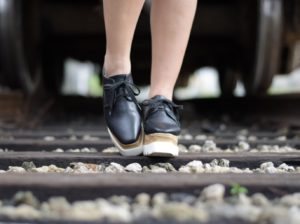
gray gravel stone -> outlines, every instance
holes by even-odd
[[[203,146],[202,145],[202,149],[204,152],[208,152],[216,150],[216,145],[214,141],[212,140],[206,140]]]
[[[110,173],[120,173],[125,172],[125,168],[121,165],[117,163],[113,162],[111,162],[109,166],[105,168],[105,172]]]
[[[17,205],[24,204],[31,206],[35,208],[38,208],[40,204],[38,200],[31,192],[27,191],[25,192],[20,192],[16,193],[14,197],[13,198],[13,204],[19,206]]]
[[[239,149],[242,151],[248,151],[250,149],[250,145],[246,142],[244,141],[240,141],[238,144]]]
[[[220,166],[225,167],[229,167],[230,165],[230,161],[226,159],[220,159],[219,164]]]
[[[200,196],[200,199],[204,201],[209,201],[222,202],[225,193],[225,189],[224,185],[218,184],[213,184],[215,185],[211,185],[203,189]]]
[[[202,148],[200,145],[190,145],[188,150],[190,151],[188,152],[201,152]]]
[[[292,166],[290,166],[285,163],[284,163],[279,166],[277,167],[280,169],[284,171],[291,172],[291,171],[295,171],[295,168]]]
[[[150,194],[143,193],[138,194],[135,198],[135,202],[141,205],[148,206],[150,204],[151,198],[149,195]]]
[[[155,218],[161,220],[175,220],[178,222],[208,222],[217,219],[222,220],[226,218],[231,219],[236,218],[255,223],[269,223],[280,224],[287,223],[296,224],[300,223],[300,193],[290,194],[277,199],[269,200],[261,193],[257,193],[249,197],[243,194],[235,196],[224,198],[225,186],[218,184],[214,184],[203,189],[199,197],[183,193],[175,193],[168,195],[165,193],[157,193],[152,198],[149,194],[141,193],[133,199],[127,196],[113,196],[107,199],[101,198],[92,201],[77,201],[70,204],[64,197],[53,197],[39,205],[31,194],[22,192],[16,194],[13,200],[16,206],[5,204],[0,201],[0,216],[8,217],[14,220],[22,219],[35,220],[69,220],[82,222],[85,221],[108,221],[116,223],[122,222],[131,223],[136,220],[145,220],[145,218]]]
[[[253,205],[265,207],[270,205],[270,203],[266,196],[260,193],[256,193],[254,194],[253,194],[251,198],[252,198],[252,203]]]
[[[167,170],[165,168],[155,165],[150,165],[150,169],[149,172],[154,173],[167,173]]]
[[[22,169],[23,167],[26,171],[30,171],[34,168],[36,168],[36,167],[34,163],[30,161],[31,162],[23,162],[22,165]]]

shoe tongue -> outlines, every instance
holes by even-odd
[[[128,78],[128,75],[115,75],[110,77],[109,78],[113,80],[115,81],[113,82],[117,82],[124,81]]]
[[[153,100],[168,100],[169,101],[167,98],[161,95],[157,95],[151,98]]]

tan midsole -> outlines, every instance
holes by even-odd
[[[119,141],[118,140],[111,132],[111,134],[114,139],[114,141],[115,141],[121,146],[123,150],[128,150],[139,147],[140,146],[143,144],[143,131],[141,131],[140,135],[137,141],[133,143],[129,144],[123,144]]]
[[[172,143],[176,145],[178,144],[178,136],[172,135],[173,134],[163,133],[152,133],[154,134],[149,134],[145,135],[144,140],[144,145],[151,144],[151,143],[160,141],[163,142],[168,142]]]

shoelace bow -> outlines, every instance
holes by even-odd
[[[179,116],[181,109],[182,111],[183,107],[182,105],[178,105],[171,101],[162,99],[153,99],[155,100],[150,100],[152,101],[148,103],[151,104],[151,108],[149,112],[149,114],[152,113],[154,113],[160,110],[164,110],[166,106],[173,110],[176,117],[177,121],[181,118]],[[174,117],[173,115],[168,113],[168,111],[165,112],[173,119],[174,119]]]
[[[135,97],[135,96],[139,95],[140,91],[138,87],[137,87],[132,83],[128,81],[121,81],[111,84],[105,84],[104,87],[105,90],[113,91],[113,100],[110,101],[109,104],[110,111],[112,111],[118,97],[122,96],[126,98],[129,101],[135,102],[136,105],[139,105]]]

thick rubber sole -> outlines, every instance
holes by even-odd
[[[158,141],[157,141],[146,145],[144,145],[143,155],[145,156],[154,157],[174,157],[178,156],[179,152],[179,150],[178,145],[176,145],[170,142]]]
[[[139,141],[137,145],[137,146],[130,148],[132,147],[127,148],[127,146],[125,149],[111,132],[108,127],[107,129],[112,141],[114,144],[118,149],[121,155],[126,156],[137,156],[142,154],[143,153],[143,131],[141,131],[141,134],[142,136],[139,137]],[[133,145],[135,144],[130,144]]]

